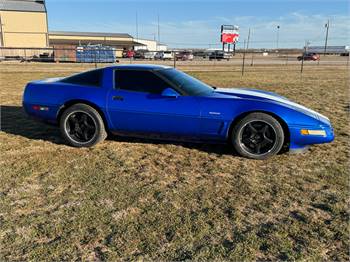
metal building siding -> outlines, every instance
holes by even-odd
[[[0,5],[0,10],[7,11],[14,11],[33,12],[46,12],[45,1],[25,0],[1,0]]]

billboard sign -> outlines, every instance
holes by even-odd
[[[239,27],[234,25],[222,25],[221,28],[221,42],[224,43],[230,43],[228,44],[235,43],[237,40],[238,42],[239,34]]]

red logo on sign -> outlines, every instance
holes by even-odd
[[[226,43],[233,43],[237,40],[235,39],[240,35],[236,34],[231,34],[223,33],[221,36],[221,42]]]

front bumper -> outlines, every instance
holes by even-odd
[[[331,125],[319,125],[315,126],[289,126],[290,134],[290,150],[296,150],[305,148],[307,146],[314,144],[319,144],[332,142],[334,139],[334,131]],[[306,129],[309,132],[305,132]]]

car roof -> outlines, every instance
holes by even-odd
[[[159,70],[163,69],[172,68],[172,67],[162,65],[150,64],[120,64],[122,65],[109,66],[105,68],[120,69],[132,69],[149,70]]]

